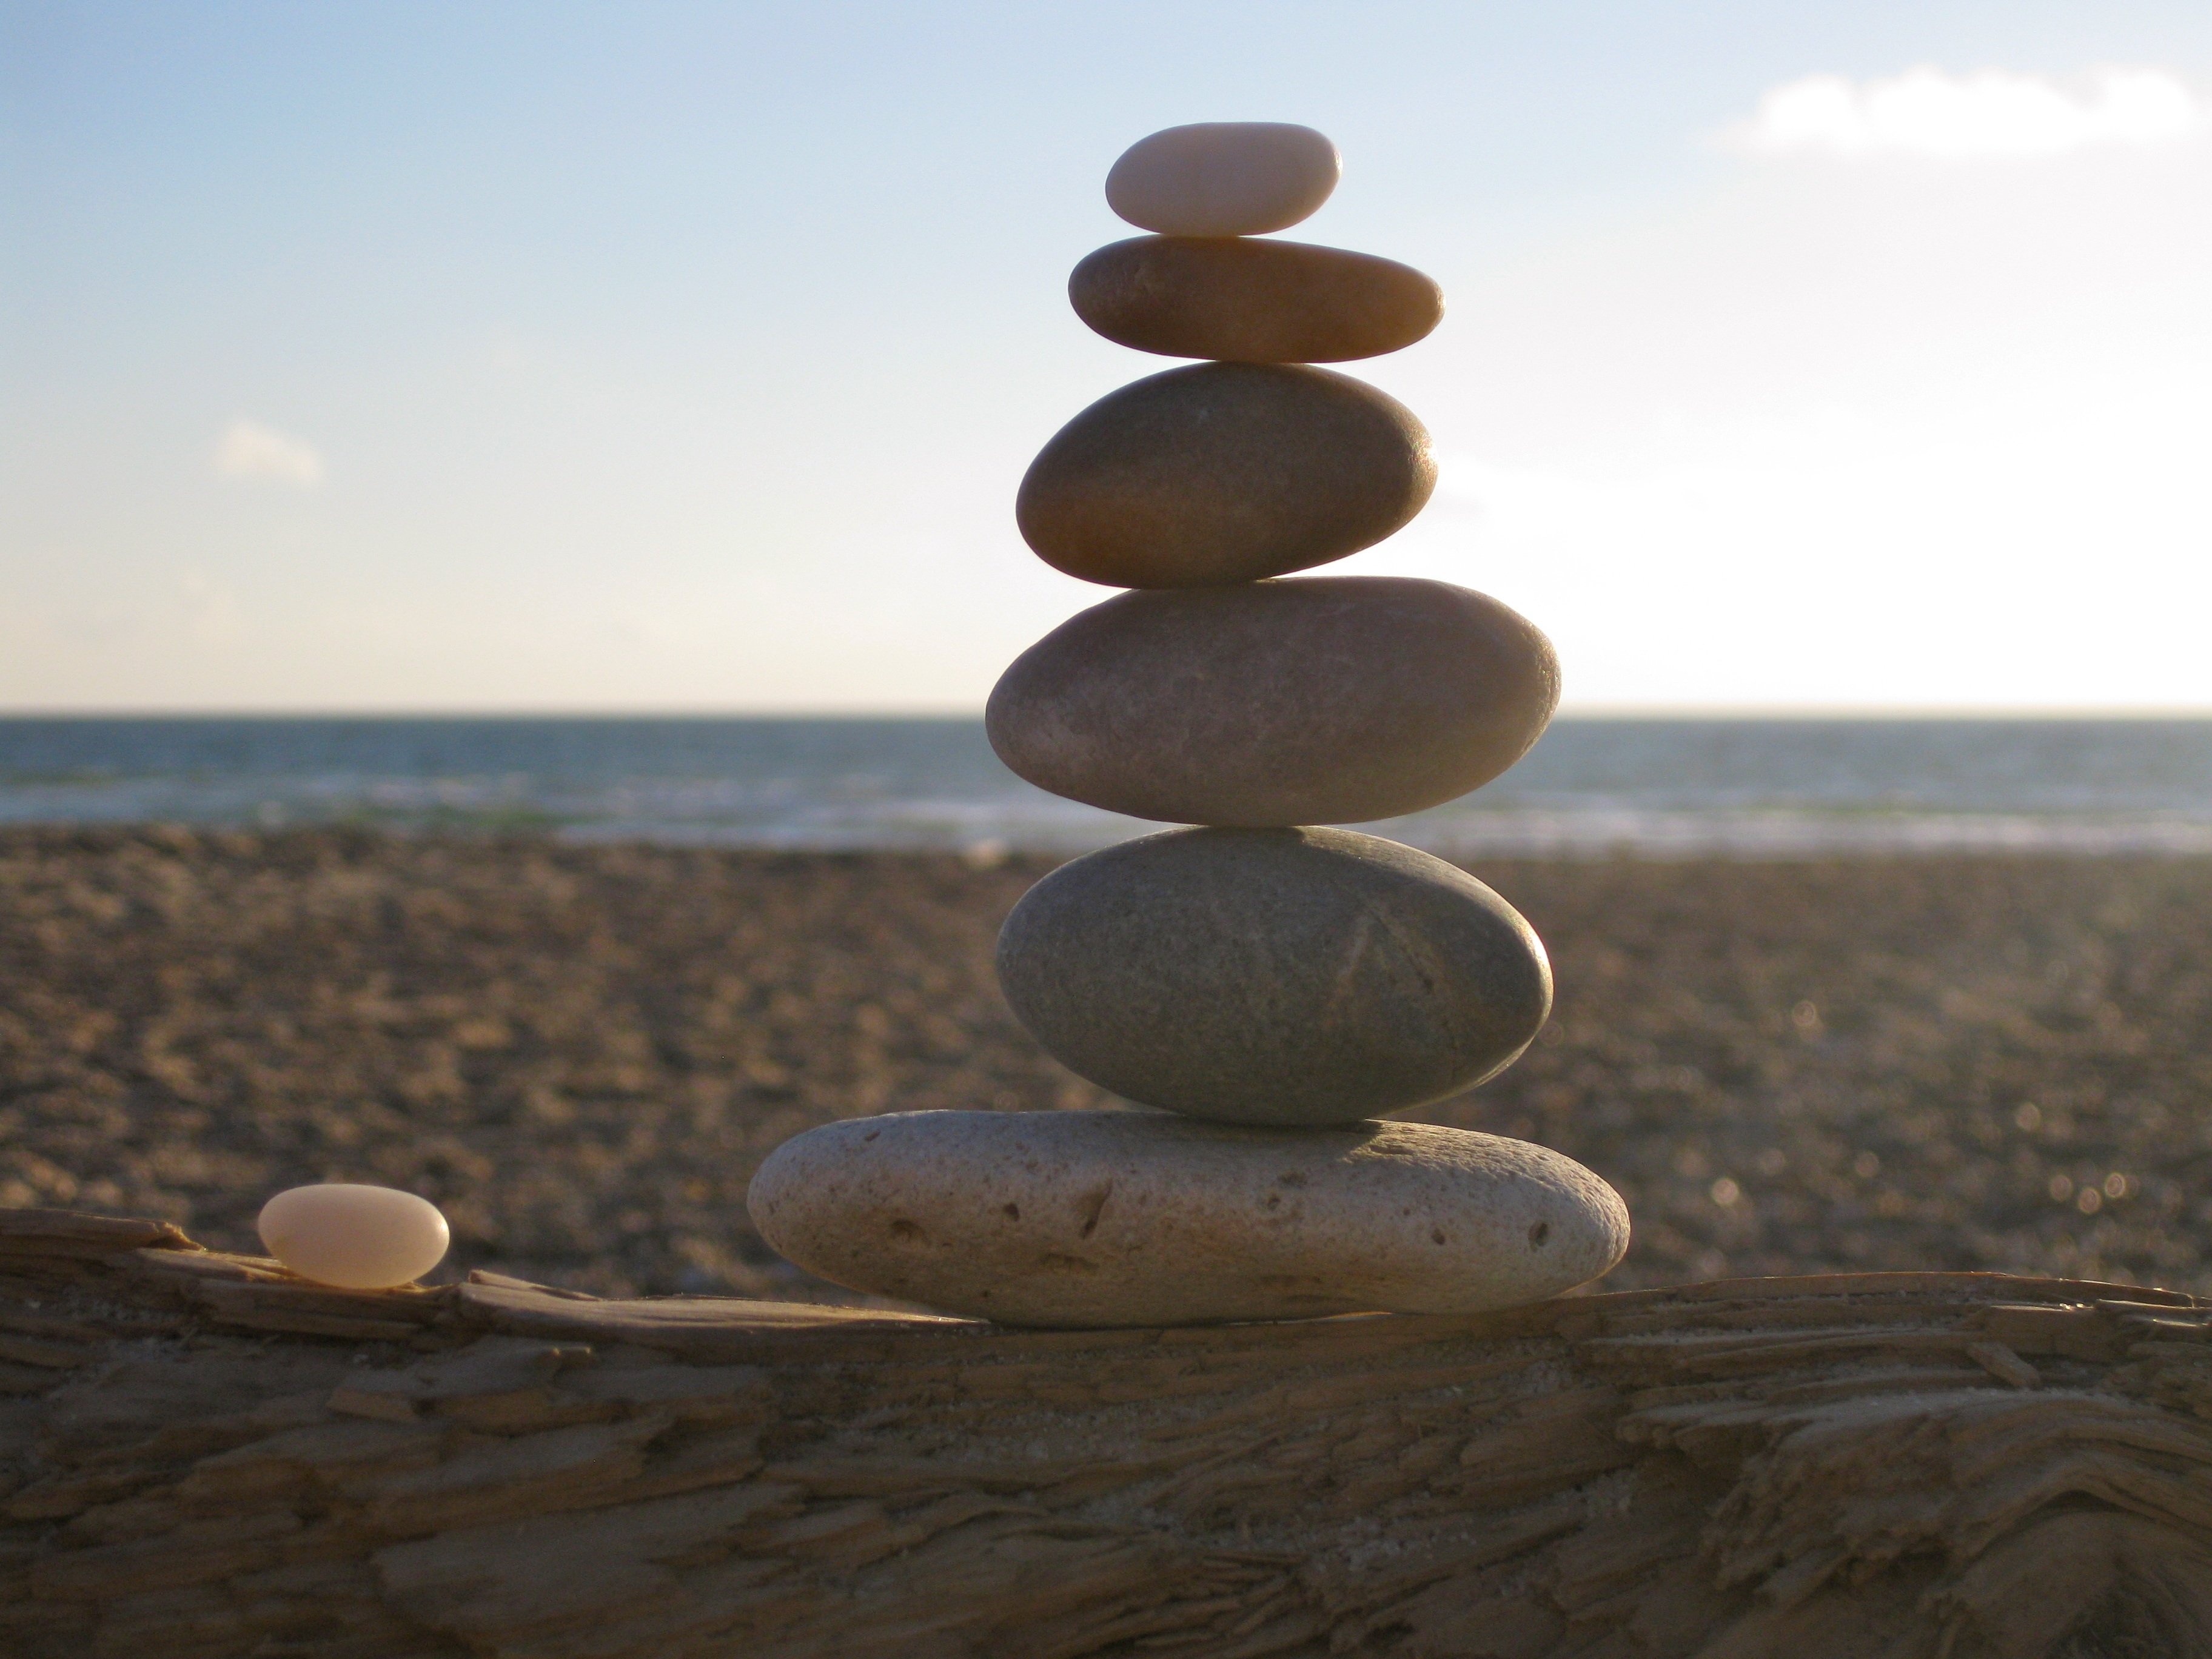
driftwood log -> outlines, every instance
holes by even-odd
[[[1931,1273],[1744,1281],[1571,1298],[1505,1315],[1452,1318],[1377,1316],[1261,1326],[1042,1334],[949,1320],[705,1298],[602,1302],[489,1276],[439,1290],[351,1294],[306,1285],[265,1261],[206,1252],[161,1223],[0,1212],[0,1652],[10,1656],[409,1659],[450,1656],[1074,1659],[1074,1656],[1703,1656],[1705,1659],[2126,1659],[2212,1654],[2212,1310],[2183,1295],[2086,1283]]]

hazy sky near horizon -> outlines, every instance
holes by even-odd
[[[1134,233],[1103,205],[1104,172],[1134,138],[1185,120],[1296,119],[1335,138],[1346,169],[1332,203],[1288,236],[1383,253],[1438,276],[1451,308],[1429,342],[1349,369],[1405,400],[1432,430],[1443,466],[1437,501],[1405,532],[1331,570],[1430,575],[1495,592],[1553,635],[1573,706],[1596,707],[2212,708],[2212,9],[2199,0],[1770,0],[1770,3],[0,3],[0,709],[974,710],[1009,658],[1103,591],[1049,572],[1019,542],[1011,509],[1022,471],[1060,423],[1117,385],[1173,365],[1092,337],[1066,307],[1066,273],[1091,247]]]

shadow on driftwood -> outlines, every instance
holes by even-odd
[[[2131,1659],[2212,1650],[2212,1310],[2163,1291],[1984,1275],[1905,1274],[1751,1281],[1572,1298],[1506,1315],[1038,1334],[947,1320],[715,1299],[600,1302],[491,1277],[436,1291],[340,1292],[304,1285],[267,1261],[205,1252],[163,1224],[0,1212],[0,1650],[14,1656],[402,1659],[438,1656],[1074,1659],[1074,1656],[1703,1656],[1705,1659]]]

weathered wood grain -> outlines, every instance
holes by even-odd
[[[938,1658],[1389,1655],[1396,1659],[2033,1659],[2212,1653],[2212,1306],[2144,1288],[1957,1274],[1880,1274],[1706,1284],[1462,1318],[1370,1317],[1195,1329],[1018,1333],[966,1321],[706,1298],[606,1303],[496,1278],[431,1291],[347,1292],[301,1284],[268,1261],[210,1254],[157,1224],[18,1211],[0,1223],[0,1653],[261,1659]]]

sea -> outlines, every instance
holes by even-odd
[[[401,832],[538,832],[575,842],[629,841],[781,849],[953,851],[984,861],[1016,853],[1074,854],[1158,828],[1047,795],[1005,770],[974,719],[698,717],[0,718],[0,824],[366,825]],[[1366,827],[1450,857],[1522,854],[1765,857],[1967,849],[2076,853],[2212,853],[2212,719],[2051,719],[1560,718],[1519,765],[1485,788],[1443,807]]]

